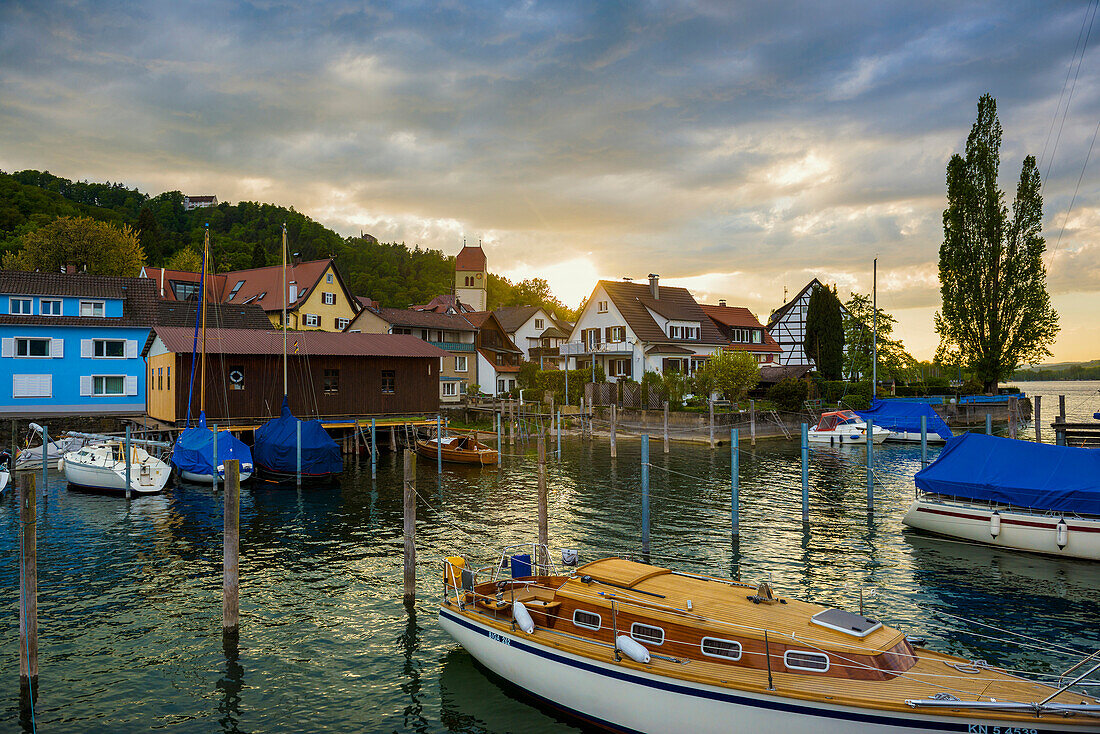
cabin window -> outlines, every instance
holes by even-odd
[[[304,315],[304,325],[307,327],[319,327],[320,323],[319,316],[314,314],[308,314],[308,313]]]
[[[663,629],[661,628],[640,623],[633,623],[631,626],[630,636],[638,642],[658,646],[663,644],[665,633]]]
[[[454,382],[442,382],[442,395],[445,397],[452,397],[457,396],[458,392],[457,391],[458,383]]]
[[[47,338],[19,338],[15,340],[16,344],[16,357],[50,357],[51,353],[51,339]]]
[[[816,672],[824,672],[828,670],[830,665],[827,654],[805,651],[789,650],[784,653],[784,665],[789,669]]]
[[[60,316],[62,313],[62,301],[58,299],[40,299],[40,314],[44,316]]]
[[[339,369],[325,369],[323,377],[323,391],[327,394],[334,394],[339,392]]]
[[[578,609],[574,611],[573,618],[573,624],[578,627],[595,630],[600,630],[602,620],[600,615],[595,613]]]
[[[464,356],[456,356],[454,359],[454,368],[456,372],[468,372],[468,357]]]
[[[340,317],[335,318],[335,325],[337,330],[342,331],[347,327],[349,323],[349,319]]]
[[[81,317],[103,317],[105,313],[104,311],[105,305],[103,301],[81,301],[79,311]]]
[[[125,340],[94,340],[94,351],[93,353],[96,358],[125,358]]]
[[[231,365],[229,372],[229,380],[230,390],[244,390],[245,386],[244,375],[244,369],[243,365]]]
[[[98,396],[125,396],[125,376],[93,376],[93,395]]]
[[[331,292],[322,292],[322,300],[323,304],[328,305],[335,305],[335,293]]]
[[[395,386],[396,378],[395,371],[389,370],[383,370],[381,373],[381,392],[384,394],[395,394],[396,391]]]
[[[708,637],[704,637],[701,642],[701,650],[704,655],[731,660],[739,660],[742,655],[742,647],[741,643],[735,641],[717,638]]]
[[[26,298],[14,298],[10,298],[10,314],[27,315],[32,314],[32,299]]]

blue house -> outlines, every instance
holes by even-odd
[[[145,411],[145,366],[140,351],[156,318],[156,284],[148,279],[61,273],[0,271],[0,416],[34,418],[55,415],[92,416],[115,415],[142,415]]]

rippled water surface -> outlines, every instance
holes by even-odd
[[[241,495],[241,630],[239,652],[223,650],[221,634],[221,496],[208,488],[177,486],[161,496],[126,500],[76,493],[54,475],[38,505],[40,676],[36,715],[38,731],[281,732],[285,731],[552,732],[572,729],[488,679],[435,624],[440,557],[462,551],[487,556],[504,543],[530,541],[536,533],[536,466],[533,449],[512,448],[501,469],[446,468],[440,479],[433,462],[421,461],[416,479],[421,500],[418,525],[419,598],[411,610],[401,603],[401,458],[382,453],[377,480],[371,481],[369,463],[350,464],[339,487],[299,492],[244,488]],[[869,613],[929,638],[930,645],[1003,665],[1047,671],[1069,666],[1050,646],[1089,648],[1100,643],[1100,565],[1009,553],[902,532],[900,518],[913,494],[912,474],[921,466],[919,446],[876,447],[876,512],[867,515],[864,448],[811,449],[809,529],[800,522],[801,478],[797,443],[769,441],[741,452],[741,540],[730,539],[730,448],[674,444],[668,456],[654,440],[651,476],[653,554],[678,557],[670,565],[755,580],[769,578],[782,593],[855,608],[860,586],[878,589],[868,600]],[[618,459],[610,460],[607,442],[566,439],[563,460],[549,462],[551,545],[579,548],[583,561],[607,552],[638,550],[640,534],[640,442],[620,438]],[[0,582],[8,610],[0,627],[0,651],[8,677],[0,731],[30,730],[18,706],[18,510],[10,490],[0,499],[3,563]],[[1000,633],[959,620],[959,616],[1028,635],[1036,641],[995,639]]]

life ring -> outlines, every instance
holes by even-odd
[[[231,383],[235,384],[239,384],[243,383],[244,375],[240,370],[232,370],[229,374],[229,378]]]

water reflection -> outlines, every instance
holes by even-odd
[[[228,635],[223,641],[223,649],[225,657],[225,673],[217,682],[216,689],[222,694],[218,709],[220,716],[218,721],[223,731],[229,734],[240,734],[241,704],[241,692],[244,686],[244,669],[239,660],[239,647],[236,636]]]

